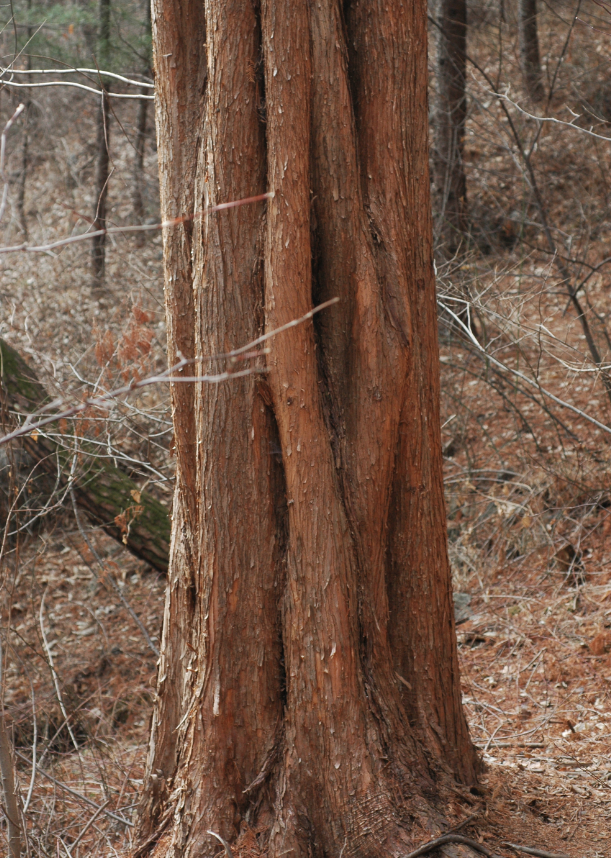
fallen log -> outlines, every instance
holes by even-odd
[[[94,449],[84,438],[79,447],[79,465],[74,474],[73,488],[76,501],[93,523],[98,525],[113,538],[124,545],[133,554],[161,572],[167,571],[170,539],[170,521],[168,509],[148,492],[142,491],[134,480],[106,460],[92,456]],[[15,349],[0,338],[0,404],[3,426],[15,425],[21,415],[37,411],[50,401],[50,397],[32,369]],[[74,454],[43,433],[32,433],[21,438],[19,443],[31,461],[30,465],[42,470],[62,487],[66,487]]]

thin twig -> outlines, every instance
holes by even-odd
[[[79,801],[98,810],[101,806],[95,802],[60,781],[39,767],[38,772],[44,777],[69,794]],[[135,827],[134,823],[119,816],[105,809],[102,811],[106,816],[123,825],[131,827]],[[15,755],[29,765],[32,765],[31,761],[24,755],[15,749]]]
[[[9,854],[10,858],[20,858],[22,835],[20,821],[18,789],[16,782],[10,741],[6,727],[4,716],[4,684],[3,653],[0,640],[0,775],[4,797],[5,813],[7,821]]]
[[[71,81],[54,81],[34,83],[19,83],[12,81],[0,80],[0,84],[10,87],[17,88],[26,88],[30,89],[37,88],[58,86],[78,88],[98,95],[102,95],[103,91],[82,84]],[[151,95],[124,93],[117,93],[112,92],[108,93],[109,97],[124,99],[153,100],[155,96]]]
[[[34,787],[37,769],[37,743],[38,739],[37,728],[36,703],[34,688],[30,680],[31,692],[33,728],[32,751],[32,772],[27,795],[23,807],[23,814],[26,814],[30,803]]]
[[[448,313],[460,327],[468,338],[478,354],[504,371],[514,375],[559,405],[573,412],[593,424],[606,433],[611,434],[611,427],[602,423],[575,406],[559,398],[545,388],[537,381],[530,378],[523,373],[499,361],[489,354],[456,313],[439,299],[437,304]],[[0,438],[0,445],[4,440]]]
[[[540,858],[568,858],[570,857],[563,853],[551,853],[546,851],[507,842],[503,844],[517,851]]]
[[[103,235],[113,235],[152,231],[156,231],[192,221],[211,213],[241,206],[272,198],[275,193],[267,192],[260,195],[220,204],[206,208],[201,212],[191,215],[184,215],[156,224],[127,226],[123,227],[110,227],[54,241],[44,245],[30,246],[25,243],[19,245],[4,247],[0,247],[0,254],[15,252],[48,253],[57,248],[85,241]]]
[[[72,743],[77,753],[80,757],[79,747],[70,724],[70,720],[64,705],[58,678],[55,668],[51,650],[49,646],[44,625],[44,603],[47,591],[46,589],[41,599],[39,621],[43,645],[47,658],[47,662],[50,669],[60,709],[65,720],[67,730],[68,730]]]
[[[207,375],[188,377],[174,375],[186,366],[203,361],[226,359],[243,355],[246,350],[252,349],[253,344],[259,344],[290,328],[303,323],[322,310],[338,302],[340,298],[333,298],[314,308],[303,316],[290,322],[259,337],[255,341],[226,354],[209,356],[187,360],[183,359],[178,363],[161,374],[130,383],[120,388],[97,397],[93,397],[62,411],[32,422],[33,419],[60,405],[64,401],[58,398],[38,411],[26,416],[25,422],[11,432],[0,437],[0,447],[10,441],[38,430],[51,423],[76,416],[89,408],[106,408],[110,402],[141,388],[160,383],[218,383],[263,371],[263,369],[249,369],[237,372],[228,371],[214,375]]]
[[[4,69],[0,68],[0,74],[23,75],[28,75],[71,74],[78,73],[86,75],[92,74],[98,77],[102,76],[109,77],[134,86],[143,87],[154,89],[154,84],[147,81],[137,81],[119,74],[97,69],[76,67],[69,67],[64,69],[29,69],[25,70],[9,68]],[[7,81],[0,81],[2,83]]]
[[[110,798],[96,810],[87,823],[75,841],[71,844],[71,848],[74,849],[78,846],[79,843],[93,824],[98,817],[102,814],[107,806],[110,802]]]
[[[211,835],[217,839],[223,846],[226,854],[226,858],[234,858],[233,853],[229,845],[225,839],[221,836],[212,830],[208,830],[207,833]]]
[[[4,182],[0,204],[0,221],[2,220],[4,213],[8,196],[8,190],[9,184],[8,179],[5,173],[6,143],[8,131],[19,116],[25,110],[25,106],[22,102],[17,108],[11,117],[7,122],[0,138],[0,176]]]
[[[481,811],[476,811],[461,821],[444,832],[445,835],[455,833],[469,824],[481,815]]]

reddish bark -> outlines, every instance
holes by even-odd
[[[196,3],[156,0],[153,17],[163,217],[196,210],[188,254],[180,255],[184,233],[167,233],[165,249],[170,355],[225,352],[307,313],[315,303],[337,295],[341,302],[311,322],[271,338],[265,379],[252,375],[223,386],[173,392],[179,472],[159,683],[141,825],[139,855],[192,856],[216,852],[209,828],[230,841],[255,829],[270,854],[396,855],[441,824],[440,798],[454,780],[473,781],[477,766],[461,707],[447,555],[441,473],[435,297],[431,249],[426,96],[426,2],[353,3],[262,0],[260,8],[245,0],[207,0],[202,11]],[[206,215],[204,206],[268,190],[276,195],[267,203]],[[178,199],[187,184],[194,197]]]

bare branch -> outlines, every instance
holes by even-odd
[[[15,121],[25,109],[25,105],[22,103],[17,108],[4,127],[0,140],[0,177],[4,182],[0,207],[0,221],[2,220],[5,210],[8,193],[9,182],[5,173],[6,141],[8,132]]]
[[[582,128],[576,125],[572,122],[563,121],[554,117],[542,117],[532,114],[510,98],[507,94],[491,91],[486,91],[491,95],[503,100],[515,108],[526,117],[541,123],[547,122],[567,127],[594,138],[607,142],[611,142],[611,137],[606,136],[595,133],[590,129]],[[579,114],[574,114],[576,120],[581,118]]]
[[[41,775],[70,795],[71,795],[80,802],[99,810],[107,816],[122,825],[130,827],[135,827],[134,823],[115,814],[105,809],[85,796],[68,786],[54,777],[44,770],[39,767],[38,770]],[[15,755],[30,766],[32,765],[31,761],[24,755],[15,749]]]
[[[103,77],[107,77],[115,79],[130,85],[154,89],[154,84],[147,81],[140,81],[129,78],[119,74],[97,69],[76,67],[69,67],[62,69],[41,69],[25,70],[10,68],[0,68],[0,74],[23,75],[44,75],[55,74],[59,75],[79,73],[87,75],[92,74],[98,78]],[[6,81],[0,81],[0,83],[6,83]]]
[[[540,858],[569,858],[565,853],[552,853],[542,850],[506,842],[505,845],[517,851]]]
[[[0,641],[0,774],[5,804],[5,809],[8,826],[9,858],[20,858],[21,848],[21,831],[18,794],[14,771],[10,742],[4,717],[4,684],[3,653]]]
[[[37,88],[58,86],[78,88],[98,95],[102,95],[103,91],[76,82],[68,81],[58,81],[34,83],[20,83],[13,81],[0,80],[0,83],[7,87],[32,89]],[[109,92],[105,94],[109,97],[121,99],[151,100],[155,99],[153,95],[145,95],[141,93],[136,94]]]
[[[453,843],[462,844],[490,858],[501,858],[489,850],[482,844],[472,839],[456,834],[446,834],[432,840],[404,856],[404,858],[417,858],[428,853],[441,846]]]
[[[15,252],[48,253],[60,247],[82,242],[103,235],[115,235],[160,230],[198,219],[207,214],[261,201],[274,197],[273,191],[256,196],[208,207],[201,212],[193,215],[185,215],[155,224],[149,225],[136,225],[121,227],[113,227],[94,231],[51,242],[45,245],[31,246],[24,244],[7,247],[0,247],[0,254]]]
[[[263,368],[251,368],[237,372],[227,371],[213,375],[207,375],[184,377],[175,374],[188,365],[204,361],[236,357],[252,349],[254,344],[259,344],[288,329],[307,321],[320,311],[338,302],[339,298],[334,298],[314,308],[303,316],[263,335],[245,346],[223,355],[216,355],[188,360],[184,359],[160,375],[152,376],[128,384],[121,388],[87,400],[46,417],[40,416],[63,403],[63,399],[56,399],[38,412],[27,416],[24,423],[16,429],[0,438],[0,447],[14,439],[31,433],[59,420],[71,418],[91,408],[106,408],[108,404],[139,389],[160,383],[219,383],[257,373],[267,371]],[[266,352],[262,351],[255,353],[258,357]],[[42,419],[35,420],[36,416]]]
[[[487,352],[474,335],[467,324],[462,321],[458,315],[439,299],[438,301],[439,306],[450,315],[470,342],[475,348],[476,353],[480,354],[485,359],[506,372],[514,375],[530,386],[534,388],[557,404],[569,410],[590,422],[607,434],[611,434],[611,427],[607,426],[573,405],[561,399],[542,386],[539,382],[532,379],[523,373],[499,361]],[[1,444],[4,439],[0,439]]]

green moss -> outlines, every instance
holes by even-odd
[[[28,404],[32,410],[38,409],[49,400],[47,393],[38,380],[35,374],[18,352],[0,338],[0,379],[3,390],[10,400],[21,400],[20,404]]]

